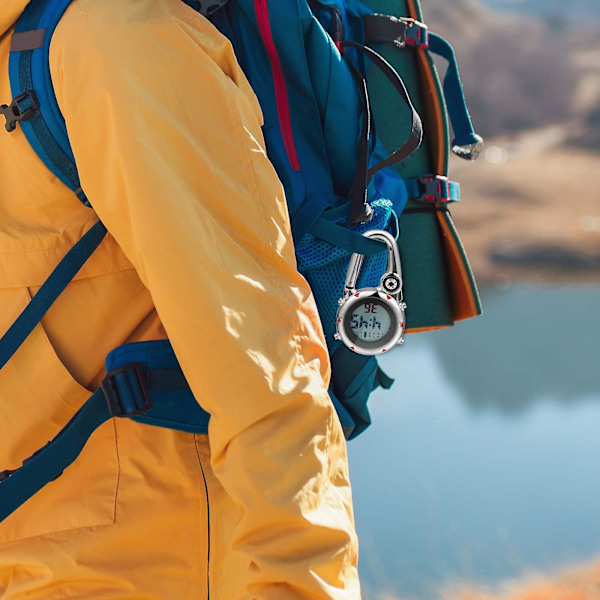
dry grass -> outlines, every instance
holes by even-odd
[[[588,565],[576,567],[554,576],[530,575],[524,576],[520,579],[509,582],[502,586],[501,590],[492,593],[482,590],[465,588],[457,595],[443,596],[444,600],[596,600],[600,599],[600,562]]]
[[[481,281],[516,280],[543,281],[559,279],[600,282],[600,269],[587,271],[556,267],[551,264],[538,267],[499,263],[492,256],[495,249],[504,248],[516,255],[523,251],[539,248],[555,248],[564,253],[579,253],[587,256],[600,257],[600,231],[588,224],[600,223],[600,205],[599,198],[600,182],[599,155],[560,144],[565,128],[556,127],[510,139],[506,138],[489,141],[487,152],[474,164],[452,161],[451,178],[461,181],[463,201],[452,212],[476,274]],[[505,153],[499,163],[488,162],[491,145]]]

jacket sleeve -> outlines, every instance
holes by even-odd
[[[345,443],[327,392],[330,366],[321,327],[309,286],[297,272],[283,189],[265,153],[259,105],[235,59],[229,43],[208,22],[177,0],[135,2],[82,0],[73,4],[57,28],[51,50],[51,67],[59,104],[64,115],[84,188],[96,212],[139,273],[151,296],[196,398],[211,415],[209,438],[214,472],[243,515],[235,531],[233,548],[250,556],[251,566],[247,576],[247,599],[358,599],[357,554]]]

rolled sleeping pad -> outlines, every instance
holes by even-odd
[[[464,249],[449,210],[426,210],[430,205],[410,199],[399,220],[400,230],[399,242],[403,271],[405,300],[407,304],[406,316],[408,333],[436,329],[452,325],[457,321],[481,315],[482,309],[476,283]],[[412,100],[423,120],[424,138],[421,147],[410,157],[395,167],[403,178],[420,177],[431,174],[447,176],[450,145],[449,124],[441,82],[429,51],[408,46],[399,48],[387,43],[371,44],[402,76]],[[410,112],[389,90],[389,85],[378,69],[371,67],[368,74],[370,95],[374,113],[377,134],[386,149],[391,152],[407,137],[411,122]],[[364,4],[377,13],[412,18],[424,22],[419,0],[363,0]]]

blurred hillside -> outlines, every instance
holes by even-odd
[[[571,0],[568,5],[568,10],[565,9],[565,4],[564,0],[484,0],[485,4],[493,8],[511,11],[518,11],[529,14],[559,19],[600,19],[600,10],[597,0]]]
[[[451,41],[457,53],[466,94],[474,121],[481,134],[488,137],[508,133],[524,131],[552,124],[562,123],[574,128],[575,123],[585,123],[600,132],[600,23],[588,22],[583,25],[575,21],[556,21],[552,18],[542,18],[492,11],[474,0],[460,0],[450,3],[444,0],[428,0],[425,4],[427,22],[433,30],[439,32]],[[596,1],[596,11],[600,17],[600,3]]]
[[[512,279],[537,280],[600,280],[600,162],[600,3],[596,0],[575,0],[570,3],[570,16],[558,18],[551,1],[522,0],[518,1],[487,0],[488,6],[474,0],[428,0],[424,3],[425,19],[431,29],[447,37],[455,47],[468,102],[476,129],[486,138],[486,150],[475,165],[453,160],[450,175],[462,183],[464,203],[452,211],[479,280],[508,285]],[[512,12],[493,10],[490,6],[510,8]],[[580,22],[572,16],[585,14],[587,18]]]

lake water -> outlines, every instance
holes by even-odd
[[[440,598],[441,590],[456,589],[462,581],[490,587],[532,571],[550,572],[600,556],[600,287],[547,289],[523,288],[483,292],[484,316],[442,331],[408,336],[405,346],[386,356],[381,365],[397,381],[390,392],[377,391],[370,400],[373,426],[349,446],[357,525],[361,543],[360,568],[366,600],[378,600],[386,590],[393,598],[426,600]]]

